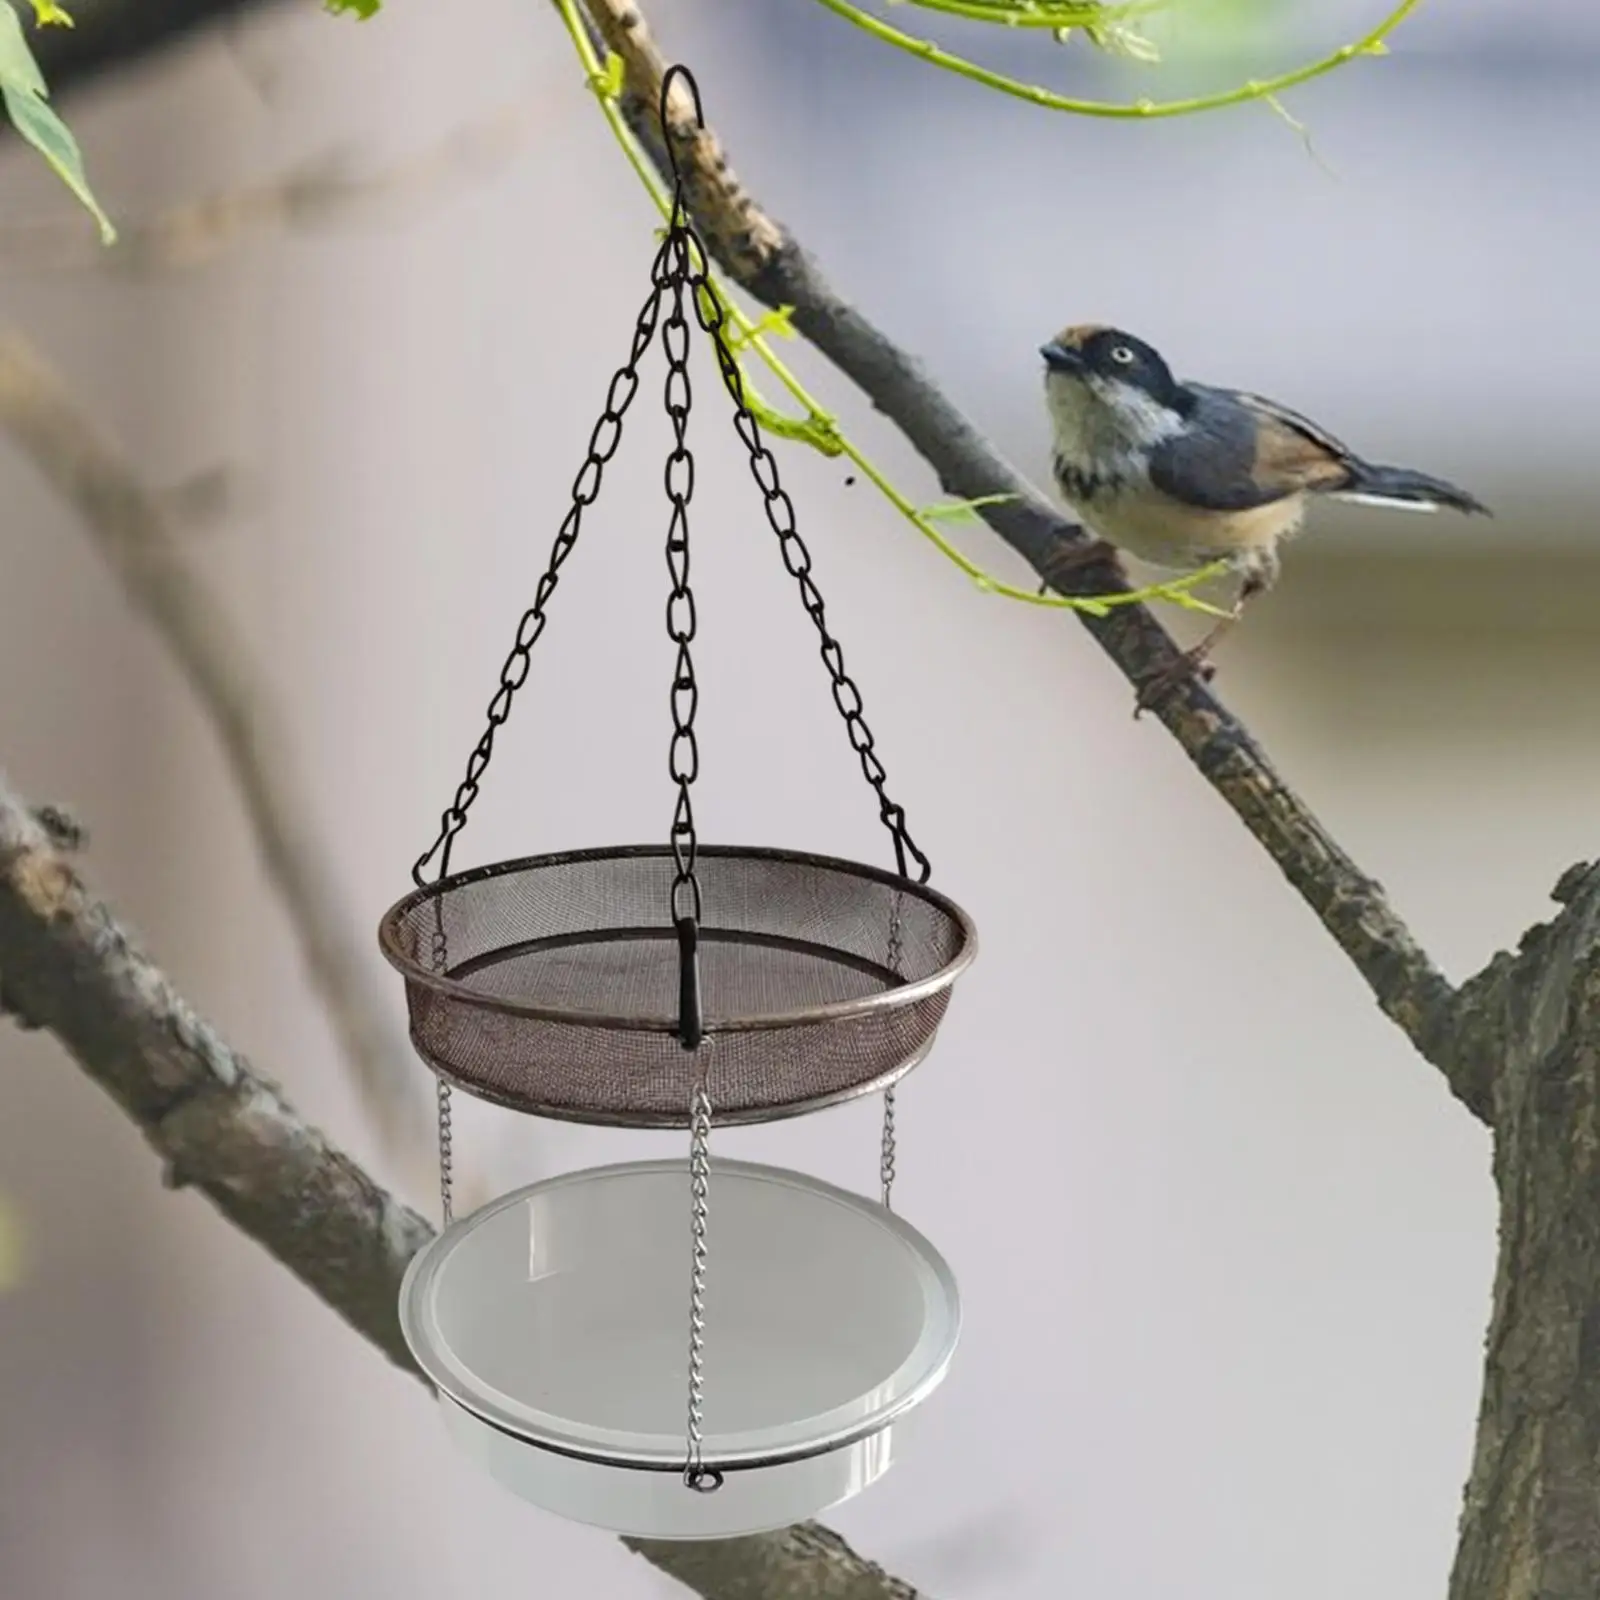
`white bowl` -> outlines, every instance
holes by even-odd
[[[569,1519],[645,1538],[718,1538],[788,1526],[860,1492],[891,1464],[891,1425],[943,1379],[959,1336],[959,1301],[950,1269],[922,1236],[882,1206],[797,1172],[714,1159],[711,1178],[705,1349],[704,1465],[724,1474],[715,1492],[696,1492],[684,1484],[691,1253],[687,1162],[659,1161],[585,1170],[517,1190],[456,1223],[415,1257],[401,1286],[400,1315],[407,1344],[439,1391],[448,1429],[461,1447],[512,1493]]]

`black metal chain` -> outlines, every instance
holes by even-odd
[[[661,289],[654,284],[637,320],[629,355],[609,384],[604,409],[591,434],[586,457],[573,482],[571,505],[554,539],[548,563],[536,586],[533,602],[519,621],[513,646],[502,668],[497,689],[487,709],[487,727],[469,756],[464,778],[441,816],[438,836],[413,865],[412,878],[420,888],[427,885],[429,864],[437,858],[436,880],[448,876],[454,840],[464,827],[491,758],[498,729],[508,720],[514,697],[529,675],[532,650],[546,628],[547,606],[580,533],[583,512],[598,496],[605,468],[620,444],[623,419],[638,390],[637,365],[654,337],[659,318]],[[453,1128],[450,1084],[441,1077],[436,1086],[441,1215],[445,1227],[453,1221]],[[448,947],[442,899],[435,899],[432,952],[435,971],[448,970]]]
[[[863,698],[827,625],[825,604],[812,575],[813,559],[797,529],[793,502],[781,485],[776,461],[745,398],[742,375],[726,336],[723,309],[710,284],[706,251],[686,215],[684,185],[667,113],[673,79],[683,78],[693,98],[697,123],[703,127],[697,86],[686,69],[674,66],[663,79],[660,109],[663,139],[675,184],[669,225],[655,260],[650,294],[639,314],[628,359],[615,373],[572,490],[572,499],[487,709],[487,727],[474,747],[433,843],[413,864],[412,877],[419,886],[448,876],[453,845],[478,797],[497,737],[531,668],[531,652],[546,627],[548,605],[581,531],[583,511],[598,498],[606,465],[620,446],[623,419],[638,392],[638,365],[660,325],[668,367],[663,399],[675,440],[663,472],[670,513],[665,555],[672,582],[666,609],[667,633],[678,650],[669,697],[673,728],[668,757],[669,774],[678,790],[670,836],[674,868],[670,907],[680,946],[679,1040],[686,1049],[696,1049],[704,1037],[697,947],[703,900],[697,875],[698,843],[691,789],[699,775],[700,754],[694,725],[700,696],[691,652],[698,621],[690,576],[688,504],[694,488],[694,459],[686,444],[692,390],[688,370],[689,329],[684,300],[691,294],[699,324],[711,338],[724,384],[734,403],[734,420],[785,564],[816,629],[835,704],[866,779],[878,797],[880,819],[892,837],[899,874],[926,883],[932,865],[908,832],[904,808],[887,796],[887,773],[864,715]],[[450,1089],[440,1080],[439,1108],[442,1205],[447,1223],[451,1212]],[[441,906],[435,906],[434,960],[441,972],[448,961]]]
[[[691,790],[699,775],[700,755],[695,725],[700,696],[691,649],[697,633],[697,610],[691,582],[688,504],[694,489],[695,463],[686,441],[693,392],[688,366],[691,333],[685,302],[694,282],[695,253],[700,246],[687,219],[683,179],[669,127],[668,112],[673,81],[682,78],[689,90],[701,125],[698,90],[686,68],[674,66],[663,76],[659,108],[663,138],[674,183],[668,226],[652,272],[653,288],[668,310],[662,323],[662,343],[668,364],[663,403],[673,431],[673,445],[664,467],[664,487],[671,507],[665,547],[666,561],[672,584],[666,607],[666,632],[677,649],[669,700],[673,728],[668,754],[668,772],[678,791],[669,838],[676,872],[671,887],[671,911],[678,937],[680,961],[679,1040],[684,1049],[696,1050],[704,1038],[698,952],[702,899],[697,873],[698,841]]]
[[[492,755],[497,732],[509,718],[513,699],[528,677],[532,650],[545,629],[547,606],[580,533],[583,512],[598,496],[605,467],[620,445],[623,419],[639,389],[637,365],[655,336],[663,287],[653,280],[651,292],[639,314],[628,358],[612,377],[602,414],[591,433],[587,454],[572,486],[572,503],[556,535],[547,566],[537,584],[533,601],[519,621],[514,645],[501,670],[498,687],[487,709],[487,727],[470,754],[464,778],[441,816],[439,835],[413,866],[412,875],[419,888],[428,882],[428,865],[438,856],[437,879],[447,876],[453,842],[465,824]]]
[[[769,523],[778,540],[785,567],[796,580],[804,606],[819,635],[821,656],[832,682],[832,694],[865,777],[877,795],[882,822],[892,837],[899,874],[909,878],[914,861],[917,881],[926,884],[931,874],[931,862],[908,833],[904,808],[890,799],[886,791],[887,772],[865,719],[862,693],[846,670],[841,646],[829,631],[824,602],[812,575],[812,557],[797,529],[793,501],[781,486],[776,459],[762,437],[759,424],[746,402],[742,374],[725,336],[725,314],[709,283],[704,250],[697,237],[693,240],[699,261],[691,276],[698,319],[713,343],[724,384],[734,403],[734,426],[749,453],[752,473],[762,494]]]
[[[694,460],[684,441],[690,405],[690,381],[687,369],[688,325],[684,312],[682,267],[676,266],[670,288],[671,308],[661,330],[669,364],[666,385],[666,408],[676,440],[666,462],[664,480],[671,507],[666,543],[666,561],[672,580],[666,611],[668,637],[678,647],[669,700],[673,725],[667,768],[678,790],[671,835],[676,872],[672,888],[673,916],[700,918],[702,907],[696,874],[698,841],[690,789],[699,774],[700,754],[694,725],[699,696],[691,649],[697,630],[697,612],[690,580],[688,505],[694,482]],[[687,254],[681,237],[675,236],[667,241],[678,258]]]

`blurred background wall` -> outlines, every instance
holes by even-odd
[[[985,941],[932,1060],[903,1093],[902,1209],[947,1251],[967,1295],[964,1351],[892,1476],[831,1520],[875,1558],[940,1596],[1133,1600],[1409,1600],[1443,1591],[1472,1434],[1494,1241],[1488,1139],[1384,1020],[1317,924],[1071,622],[978,594],[835,464],[790,449],[783,456],[834,619],[917,834]],[[1158,342],[1184,371],[1281,395],[1376,455],[1460,478],[1498,508],[1493,525],[1356,513],[1325,515],[1222,659],[1221,683],[1295,783],[1458,977],[1544,914],[1559,870],[1597,849],[1594,363],[1600,338],[1591,166],[1599,21],[1580,0],[1514,12],[1485,0],[1423,8],[1382,63],[1362,62],[1293,96],[1321,160],[1262,109],[1150,126],[1053,118],[886,54],[801,0],[657,0],[665,47],[691,61],[743,177],[1030,473],[1045,474],[1036,345],[1063,321],[1115,320]],[[286,706],[352,921],[365,930],[397,895],[458,773],[645,285],[653,221],[544,6],[482,0],[468,9],[398,6],[361,28],[283,5],[68,106],[103,200],[128,218],[340,153],[376,172],[507,106],[531,106],[531,137],[425,204],[252,238],[203,269],[0,272],[2,315],[32,336],[158,486],[225,464],[248,490],[233,517],[190,537]],[[427,1400],[194,1196],[167,1194],[140,1139],[47,1037],[0,1031],[0,1193],[21,1239],[20,1275],[0,1296],[0,1591],[11,1600],[189,1600],[673,1592],[616,1544],[505,1499],[452,1456]],[[8,446],[0,447],[0,765],[30,798],[71,804],[91,827],[90,871],[185,989],[316,1121],[390,1177],[344,1073],[210,734],[161,645],[130,613],[73,517]],[[632,424],[458,859],[664,835],[668,818],[658,425]],[[706,835],[883,856],[795,602],[714,399],[695,415]],[[677,1146],[659,1139],[530,1127],[468,1109],[462,1160],[485,1183]],[[874,1107],[717,1141],[869,1189],[876,1168]],[[802,349],[795,363],[904,482],[936,493],[906,449]],[[67,206],[31,157],[9,147],[0,163],[3,223]],[[1038,42],[1003,40],[988,59],[1060,83],[1129,91]],[[1351,0],[1286,29],[1280,60],[1355,36],[1374,10]],[[1009,554],[977,530],[967,547],[1007,574]]]

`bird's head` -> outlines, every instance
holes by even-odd
[[[1131,390],[1168,409],[1177,410],[1181,388],[1161,355],[1147,343],[1119,329],[1096,325],[1066,327],[1040,349],[1046,368],[1047,390],[1056,391],[1066,386],[1083,387],[1112,400],[1121,391]]]
[[[1110,466],[1108,454],[1145,451],[1183,428],[1186,393],[1158,352],[1147,343],[1119,329],[1096,325],[1068,326],[1043,346],[1046,400],[1054,423],[1057,451],[1091,474]]]

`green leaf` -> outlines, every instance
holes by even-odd
[[[325,0],[325,9],[331,14],[352,14],[360,21],[369,20],[378,14],[381,7],[381,0]]]
[[[614,100],[620,96],[625,85],[625,61],[617,53],[607,50],[603,71],[590,79],[590,88],[604,100]]]
[[[116,236],[115,229],[89,188],[79,147],[69,129],[48,104],[48,89],[26,39],[21,20],[11,2],[0,3],[0,89],[7,111],[18,133],[36,148],[98,222],[102,243],[111,244]]]
[[[1161,59],[1161,52],[1156,44],[1130,25],[1119,21],[1101,24],[1086,24],[1083,31],[1094,44],[1103,51],[1148,65],[1158,64]]]
[[[994,505],[1011,502],[1019,498],[1015,493],[995,493],[971,499],[932,504],[918,509],[918,516],[929,522],[967,520],[977,520],[977,513],[984,508]]]
[[[794,306],[783,306],[768,312],[756,322],[747,326],[734,326],[725,336],[729,349],[737,354],[762,339],[773,337],[792,340],[797,337],[792,325]]]

